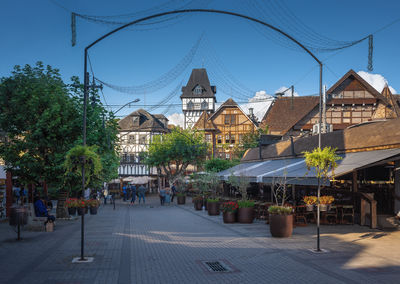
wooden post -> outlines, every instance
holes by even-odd
[[[366,221],[366,211],[365,213],[366,203],[367,203],[365,199],[361,198],[361,202],[360,215],[360,225],[363,226],[365,225]]]
[[[353,180],[352,184],[353,182],[352,186],[353,192],[358,192],[358,177],[357,170],[354,170],[353,173]]]
[[[43,193],[46,198],[48,195],[48,187],[46,181],[43,181]]]
[[[370,204],[370,215],[371,221],[370,228],[374,229],[377,228],[377,210],[376,208],[377,202],[376,200],[372,200]]]
[[[13,192],[12,179],[12,175],[10,171],[7,171],[6,174],[6,214],[7,218],[9,216],[11,207],[13,203]]]
[[[28,184],[28,201],[29,203],[33,203],[33,184],[29,183],[31,184]]]
[[[395,210],[394,214],[398,214],[396,213],[400,212],[400,160],[396,160],[398,161],[395,161],[394,175],[395,200],[395,204],[394,209]]]

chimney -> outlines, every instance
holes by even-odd
[[[255,110],[253,108],[249,108],[249,116],[252,117],[254,116],[253,110]]]

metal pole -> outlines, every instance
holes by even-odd
[[[318,184],[317,201],[318,201],[317,206],[317,250],[318,252],[321,251],[320,246],[320,201],[320,178],[318,178]]]
[[[86,134],[87,108],[88,86],[87,62],[87,49],[85,49],[84,54],[84,84],[83,111],[83,123],[82,132],[83,146],[86,146]],[[80,260],[83,261],[85,260],[84,255],[84,213],[81,217],[81,256]],[[82,196],[84,196],[85,186],[85,170],[84,163],[86,162],[84,158],[82,161],[83,162],[82,167]]]
[[[318,146],[320,150],[321,148],[321,136],[322,128],[321,130],[322,122],[322,87],[322,63],[320,63],[320,67],[319,90],[320,101],[319,106],[319,125],[318,142]],[[320,248],[320,177],[318,177],[318,183],[317,204],[317,252],[321,251]]]

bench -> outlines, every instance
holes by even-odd
[[[45,231],[45,222],[47,221],[47,217],[37,217],[35,213],[34,205],[31,203],[29,203],[28,210],[28,218],[26,227],[28,230],[39,231]]]

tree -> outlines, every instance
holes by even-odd
[[[76,102],[69,95],[67,87],[62,80],[58,71],[49,66],[45,67],[40,61],[34,67],[27,65],[23,68],[16,66],[10,77],[2,78],[0,85],[0,127],[8,136],[7,142],[0,145],[0,155],[5,162],[6,168],[19,177],[21,182],[39,184],[43,181],[58,186],[63,183],[63,163],[67,150],[75,143],[76,135],[81,129],[80,125],[76,119],[78,115]]]
[[[231,160],[227,160],[218,158],[215,158],[205,161],[204,168],[207,172],[219,172],[230,168],[239,164],[240,162],[240,160],[235,159]]]
[[[261,136],[261,135],[269,133],[268,132],[269,128],[267,124],[264,128],[259,128],[255,131],[249,132],[244,134],[242,140],[242,141],[239,145],[235,147],[234,151],[236,156],[241,159],[247,150],[253,148],[258,147]]]
[[[235,187],[241,193],[242,201],[244,201],[248,200],[247,191],[248,186],[249,188],[250,183],[249,178],[245,176],[235,176],[232,172],[231,174],[228,178],[227,183],[231,186]]]
[[[173,184],[178,177],[184,174],[189,164],[200,166],[203,162],[207,153],[207,146],[201,134],[190,129],[184,130],[174,128],[171,132],[164,135],[155,136],[151,142],[148,151],[145,155],[145,162],[148,166],[161,168],[165,173],[171,185]]]

